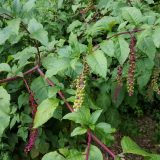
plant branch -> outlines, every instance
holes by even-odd
[[[72,112],[73,112],[73,109],[70,104],[69,104],[61,91],[59,91],[58,94],[65,103],[68,109]],[[45,79],[50,86],[54,87],[55,85],[51,80],[45,77],[45,75],[39,67],[38,66],[37,70],[42,77],[45,78]]]
[[[144,29],[135,29],[131,31],[127,31],[114,34],[111,36],[105,39],[108,40],[118,36],[126,34],[130,34],[140,32],[146,30]],[[98,45],[94,46],[94,50],[96,50],[100,47],[99,43]]]
[[[116,156],[115,155],[109,148],[105,145],[92,133],[90,133],[93,140],[106,152],[107,152],[114,160]]]
[[[88,136],[90,135],[93,140],[106,152],[114,159],[115,159],[115,155],[110,149],[105,146],[105,144],[104,144],[90,131],[87,132]],[[58,93],[59,95],[62,99],[62,101],[63,99],[68,109],[72,112],[73,112],[73,110],[70,104],[68,103],[63,94],[60,90]],[[55,86],[53,82],[47,78],[46,79],[45,75],[39,67],[38,66],[37,70],[42,77],[44,77],[48,84],[52,86]]]
[[[91,143],[92,138],[91,135],[90,131],[88,129],[88,140],[87,147],[86,156],[86,160],[89,160],[89,155]]]
[[[11,81],[13,81],[20,78],[24,78],[20,76],[14,76],[16,77],[12,77],[0,80],[0,84],[5,83]],[[35,72],[35,71],[38,67],[38,65],[36,65],[36,66],[23,73],[23,76],[30,74],[34,72]]]

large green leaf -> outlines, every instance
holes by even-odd
[[[43,61],[43,66],[47,69],[46,76],[48,77],[52,77],[54,75],[58,74],[58,73],[63,71],[69,67],[70,67],[70,59],[68,58],[58,58],[53,56],[50,56],[46,57]]]
[[[63,119],[68,119],[74,121],[75,123],[79,123],[83,125],[88,125],[90,122],[90,110],[87,108],[83,107],[81,108],[76,112],[69,113],[64,116]]]
[[[102,112],[102,110],[98,110],[94,112],[91,114],[90,121],[90,123],[95,124],[100,116]]]
[[[36,114],[34,120],[34,128],[37,128],[45,123],[51,118],[53,117],[53,114],[56,109],[58,105],[58,100],[56,99],[47,99],[45,100],[38,106]]]
[[[27,63],[30,58],[34,57],[37,52],[36,48],[34,47],[28,47],[24,49],[23,50],[18,52],[14,55],[11,56],[15,59],[13,60],[18,60],[19,65],[22,66]]]
[[[31,19],[29,22],[28,26],[28,30],[30,33],[31,38],[33,38],[39,41],[44,45],[47,45],[48,43],[48,32],[43,29],[43,25],[36,21],[38,20],[35,19]]]
[[[87,31],[88,34],[94,36],[95,36],[102,33],[107,31],[111,31],[113,27],[114,26],[118,23],[116,18],[114,17],[108,16],[106,16],[104,17],[99,20],[91,27],[89,27],[89,29]]]
[[[103,156],[101,152],[96,146],[92,145],[91,144],[90,151],[89,160],[103,160]]]
[[[104,54],[101,50],[99,50],[95,51],[93,54],[89,54],[87,57],[87,62],[90,67],[93,71],[94,72],[97,74],[98,74],[104,78],[106,78],[107,70],[107,60]]]
[[[107,137],[107,134],[114,133],[116,130],[113,128],[112,128],[110,124],[102,122],[101,122],[97,124],[96,127],[96,131],[100,133],[102,135],[106,135]]]
[[[5,71],[6,72],[10,72],[11,70],[10,66],[6,63],[0,63],[0,72]]]
[[[71,32],[76,28],[82,25],[82,22],[78,21],[80,20],[76,20],[74,21],[68,26],[67,31],[69,34]]]
[[[42,160],[65,160],[65,158],[61,155],[55,151],[54,152],[50,152],[46,154],[42,157]]]
[[[9,111],[10,113],[10,96],[5,89],[1,86],[0,87],[0,137],[2,137],[2,135],[5,129],[8,127],[10,120]]]
[[[159,48],[160,48],[160,28],[157,28],[154,32],[152,36],[153,37],[153,41],[156,47]]]
[[[73,136],[85,134],[87,131],[87,129],[85,128],[80,127],[76,127],[72,132],[71,134],[72,138]]]
[[[118,38],[118,42],[117,46],[118,48],[117,49],[116,56],[120,64],[123,65],[127,58],[128,58],[130,51],[128,42],[122,37],[121,36]]]
[[[143,17],[141,12],[138,8],[134,7],[125,7],[123,8],[122,9],[122,15],[124,19],[131,23],[133,23],[137,25],[138,24],[143,20]]]
[[[149,4],[154,4],[155,3],[154,0],[144,0]]]
[[[84,160],[85,159],[85,155],[82,153],[76,150],[72,149],[71,151],[70,149],[70,152],[66,159],[67,160]]]
[[[24,4],[23,9],[24,12],[29,12],[35,5],[36,0],[29,0]]]
[[[143,156],[147,156],[147,157],[151,155],[145,151],[138,146],[135,142],[128,137],[123,137],[123,139],[121,141],[122,148],[124,153],[130,153],[139,155]]]
[[[35,98],[38,103],[40,103],[47,98],[48,98],[49,88],[49,87],[45,80],[40,76],[41,77],[38,77],[32,81],[31,86],[31,88],[34,94],[35,94]]]
[[[103,41],[100,45],[100,47],[105,54],[111,57],[115,56],[114,55],[115,49],[114,48],[114,44],[112,40],[107,40]]]
[[[152,60],[155,58],[156,49],[155,45],[151,36],[146,34],[146,35],[142,33],[142,35],[138,40],[137,45],[139,49],[143,52]]]
[[[160,159],[160,155],[152,154],[150,154],[150,157],[152,157],[148,160],[159,160]]]
[[[4,42],[10,38],[10,36],[14,35],[18,35],[20,24],[20,19],[18,18],[16,19],[15,19],[8,21],[8,26],[4,28],[1,30],[0,31],[0,45],[2,45],[4,43],[6,43]]]

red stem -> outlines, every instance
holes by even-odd
[[[107,38],[107,40],[112,39],[114,37],[116,37],[120,35],[129,34],[140,32],[144,30],[145,29],[135,29],[131,31],[128,31],[117,33]],[[94,50],[96,50],[101,46],[99,44],[94,46]]]
[[[69,110],[72,112],[74,111],[70,104],[69,104],[61,91],[59,91],[58,94],[65,103]],[[45,77],[45,75],[40,68],[37,68],[37,70],[42,77],[44,77],[47,82],[50,86],[54,87],[55,85],[51,80]]]
[[[88,131],[87,133],[89,137],[89,134],[93,140],[106,152],[114,159],[115,159],[115,155],[110,149],[105,146],[105,144],[104,144],[92,133],[90,132],[92,131]],[[39,67],[38,66],[37,70],[42,77],[44,77],[48,84],[52,86],[55,86],[53,82],[47,78],[46,79],[45,75]],[[73,110],[70,104],[68,103],[63,94],[60,90],[58,93],[59,95],[64,101],[66,105],[71,112],[73,112]]]
[[[23,78],[23,80],[27,89],[29,94],[31,94],[31,91],[29,86],[25,78]]]
[[[88,140],[87,147],[86,156],[86,160],[89,160],[89,155],[91,143],[92,138],[91,135],[90,131],[88,129]]]
[[[16,77],[12,77],[0,80],[0,84],[5,83],[11,81],[13,81],[19,78],[24,78],[20,76],[14,76]],[[28,74],[32,74],[31,73],[35,72],[35,70],[39,67],[37,64],[36,66],[23,73],[23,77],[24,76]]]
[[[92,133],[90,133],[93,140],[106,152],[107,152],[114,160],[116,156],[115,155],[108,147],[104,144]]]

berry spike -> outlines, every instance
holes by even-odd
[[[135,50],[136,40],[134,36],[132,35],[131,34],[130,48],[129,63],[129,67],[127,81],[127,89],[130,97],[131,96],[134,94],[134,82],[135,66],[136,59]]]
[[[29,135],[29,138],[24,150],[24,151],[26,154],[31,151],[35,143],[36,139],[38,135],[38,129],[35,129],[31,127]],[[26,80],[23,78],[24,81],[29,94],[30,94],[29,99],[29,103],[31,107],[32,115],[32,119],[34,122],[34,118],[37,111],[37,108],[38,106],[34,97],[34,94],[31,90]],[[32,125],[33,127],[33,124]]]
[[[76,80],[76,96],[73,107],[74,111],[76,111],[81,107],[84,100],[85,91],[86,81],[87,76],[89,69],[88,65],[84,59],[84,67],[83,71],[80,75]]]

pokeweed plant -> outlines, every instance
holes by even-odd
[[[108,157],[112,159],[123,159],[126,153],[138,154],[149,160],[159,159],[159,155],[147,152],[142,149],[129,138],[125,136],[122,140],[122,145],[123,153],[117,153],[118,155],[112,152],[113,133],[118,126],[121,116],[118,110],[127,104],[131,107],[136,106],[141,107],[139,101],[147,101],[138,97],[146,97],[148,83],[151,81],[151,89],[159,94],[158,77],[160,72],[152,70],[158,70],[157,60],[159,56],[160,40],[160,25],[159,2],[146,0],[146,1],[102,0],[93,1],[79,0],[50,0],[52,1],[34,0],[0,0],[0,7],[0,96],[0,149],[1,159],[15,160],[20,159],[40,159],[44,160],[55,159],[70,159],[102,160]],[[76,81],[76,88],[70,86]],[[135,102],[128,99],[135,97]],[[116,78],[116,72],[118,65],[118,74]],[[66,105],[70,112],[64,107]]]

